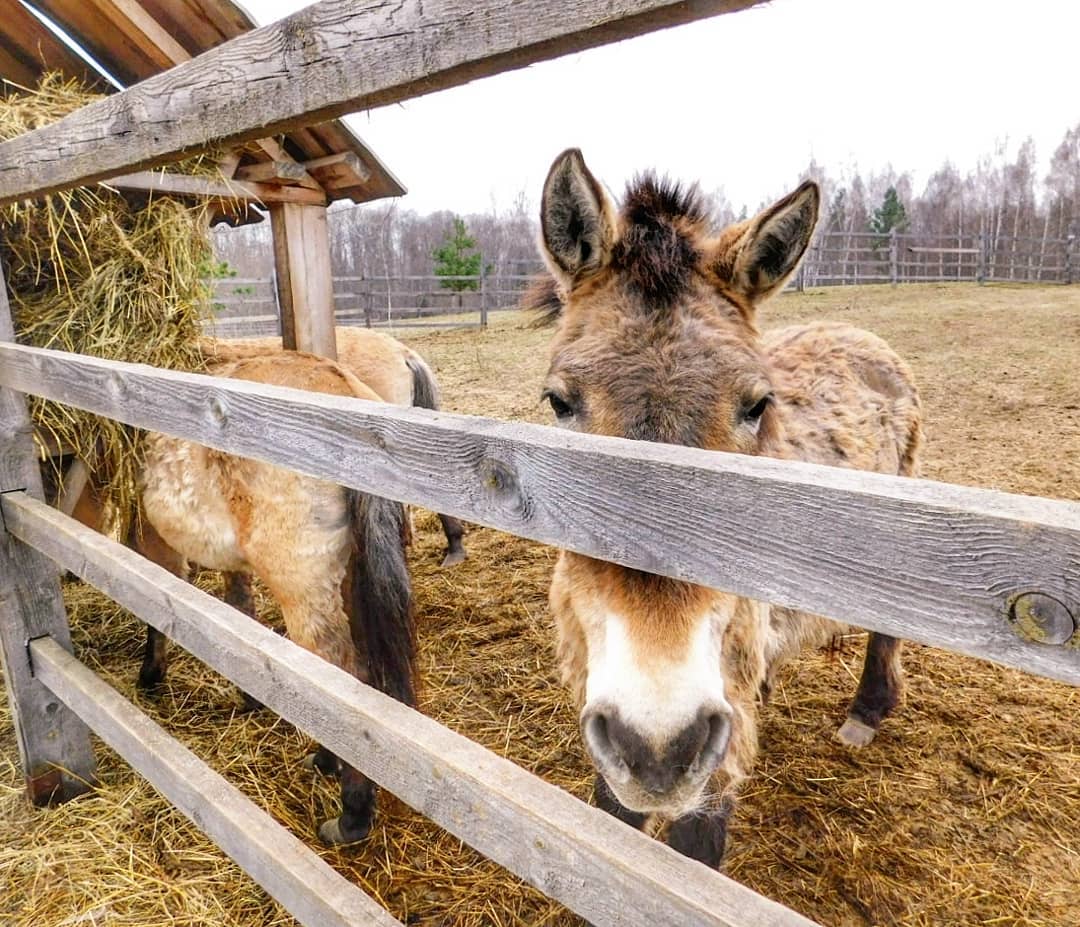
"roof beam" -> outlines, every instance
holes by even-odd
[[[390,104],[540,61],[677,24],[755,5],[758,0],[583,0],[504,0],[476,6],[471,0],[405,0],[397,4],[369,4],[323,0],[281,21],[244,34],[184,64],[85,108],[53,124],[0,145],[0,205],[102,179],[139,168],[178,160],[212,141],[239,142],[275,134],[358,110]]]

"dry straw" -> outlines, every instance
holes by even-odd
[[[209,292],[205,280],[211,265],[207,206],[160,195],[129,195],[96,184],[8,206],[0,212],[0,248],[19,342],[106,358],[186,370],[201,368],[197,342],[202,322],[209,310]],[[139,456],[139,432],[126,426],[44,400],[33,399],[32,412],[41,448],[69,448],[86,461],[105,483],[105,495],[122,522],[131,511]],[[99,97],[78,82],[54,73],[45,75],[36,89],[21,89],[0,99],[0,140],[6,140],[53,122]],[[201,154],[171,169],[181,172],[207,174],[217,170],[214,159]]]

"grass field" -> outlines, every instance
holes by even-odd
[[[1080,695],[1069,687],[927,648],[909,645],[907,699],[870,748],[856,754],[831,741],[854,687],[862,656],[857,642],[838,653],[809,653],[787,669],[762,718],[763,756],[731,826],[727,873],[830,927],[1065,927],[1080,923]],[[1080,501],[1080,287],[929,286],[833,288],[782,296],[762,311],[764,328],[820,317],[845,320],[877,331],[911,361],[925,398],[928,437],[923,475],[955,482]],[[48,812],[29,809],[22,796],[9,716],[0,716],[0,925],[18,927],[205,925],[256,927],[293,923],[117,758],[101,750],[104,786],[97,794]],[[425,712],[585,799],[592,784],[572,710],[557,680],[545,595],[553,551],[540,545],[475,527],[466,538],[471,560],[453,570],[439,570],[437,521],[425,512],[411,556],[418,600]],[[79,655],[296,832],[313,842],[313,823],[332,813],[336,790],[299,766],[306,739],[267,713],[242,715],[233,687],[186,656],[177,656],[166,691],[155,700],[133,692],[141,641],[138,623],[75,583],[66,588]],[[323,850],[325,857],[411,925],[574,924],[575,919],[394,800],[385,800],[370,842],[355,851]],[[551,412],[538,401],[550,332],[528,328],[519,316],[499,313],[490,329],[402,334],[437,368],[448,410],[546,423]]]

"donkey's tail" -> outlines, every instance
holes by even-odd
[[[411,352],[406,359],[406,364],[409,368],[413,378],[412,405],[416,407],[434,410],[439,409],[440,400],[438,387],[432,371],[425,361],[417,353]]]
[[[402,503],[350,490],[349,507],[355,546],[355,569],[352,579],[350,619],[353,639],[361,653],[366,654],[371,685],[410,706],[416,703],[415,679],[416,641],[412,594],[404,543],[406,520],[405,508]]]

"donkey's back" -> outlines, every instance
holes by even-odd
[[[922,439],[922,407],[912,372],[904,360],[879,336],[844,323],[818,322],[765,332],[761,343],[772,370],[777,403],[790,457],[809,462],[904,475],[916,475]]]

